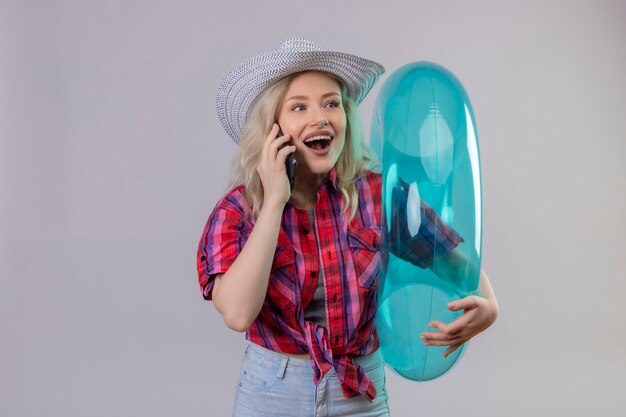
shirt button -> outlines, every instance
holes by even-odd
[[[309,230],[305,228],[304,227],[303,232],[304,234],[308,234],[309,232]]]
[[[337,296],[335,295],[333,295],[333,302],[336,302],[337,298]]]
[[[337,335],[335,338],[335,343],[338,343],[339,338]]]
[[[314,278],[318,275],[317,274],[314,270],[313,272],[311,272],[310,276]]]
[[[206,256],[203,255],[201,258],[201,261],[205,261],[206,260]]]
[[[377,241],[373,241],[373,247],[377,249],[379,246],[378,242]]]

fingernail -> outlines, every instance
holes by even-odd
[[[425,336],[423,335],[420,336],[421,339],[425,339]]]

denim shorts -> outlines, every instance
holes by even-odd
[[[264,348],[254,343],[249,343],[243,358],[238,381],[233,412],[234,417],[296,416],[301,417],[378,416],[390,416],[385,385],[386,380],[383,360],[380,351],[361,357],[354,357],[355,362],[362,366],[372,381],[377,391],[376,399],[371,403],[359,394],[349,398],[344,398],[336,372],[333,367],[325,374],[317,387],[313,381],[313,371],[310,359],[293,358]]]

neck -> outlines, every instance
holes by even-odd
[[[319,174],[296,172],[296,180],[294,186],[294,193],[303,197],[303,201],[300,202],[301,208],[310,209],[314,208],[317,201],[317,192],[320,186],[328,177],[328,173]]]

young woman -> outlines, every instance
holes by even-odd
[[[246,333],[249,343],[241,365],[233,416],[268,416],[272,415],[315,416],[326,415],[389,416],[384,369],[374,320],[377,306],[378,270],[381,229],[381,174],[371,171],[373,158],[361,134],[356,108],[385,70],[379,63],[345,53],[323,50],[308,39],[294,38],[282,42],[275,50],[246,60],[229,72],[218,91],[217,108],[220,121],[231,138],[241,146],[232,188],[221,198],[207,220],[199,243],[197,265],[203,297],[212,301],[229,328]],[[465,309],[464,314],[452,323],[431,323],[440,331],[423,333],[426,345],[450,345],[447,355],[496,321],[498,306],[487,276],[481,271],[481,294],[453,302],[455,310]],[[435,257],[450,256],[462,238],[444,224],[431,209],[423,221],[435,221],[442,232],[436,241],[437,253],[421,254],[423,263],[430,266]],[[285,163],[291,153],[298,162],[293,189],[286,174]]]

